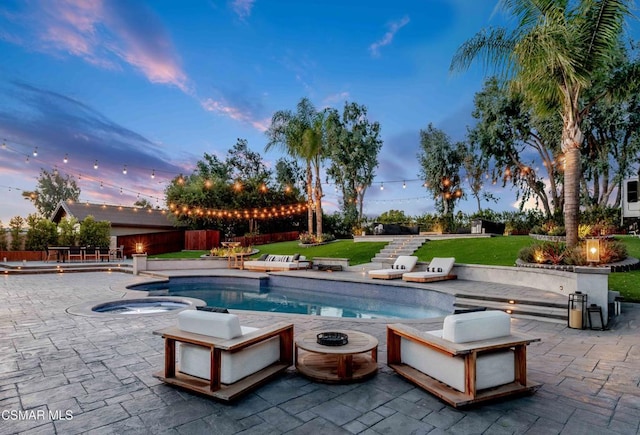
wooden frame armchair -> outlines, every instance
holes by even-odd
[[[406,325],[396,324],[387,326],[387,341],[388,365],[400,375],[438,397],[454,407],[468,406],[485,401],[534,392],[540,386],[527,380],[526,355],[527,344],[541,340],[518,334],[511,334],[509,326],[510,316],[502,311],[485,311],[446,316],[443,330],[424,332]]]
[[[153,332],[165,338],[165,366],[163,371],[153,374],[167,384],[180,387],[224,401],[230,401],[261,385],[285,370],[293,364],[293,324],[282,322],[260,329],[240,326],[236,315],[187,310],[179,313],[179,325]],[[176,342],[180,343],[179,355],[176,352]],[[178,356],[181,363],[175,365]],[[208,335],[215,332],[219,337]]]

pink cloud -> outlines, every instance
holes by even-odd
[[[249,124],[259,131],[263,132],[267,130],[270,123],[270,119],[255,119],[250,112],[241,110],[240,108],[231,106],[221,101],[217,101],[211,98],[204,100],[201,104],[204,109],[211,112],[219,113],[237,121]]]
[[[61,0],[55,1],[37,0],[22,21],[33,31],[40,50],[55,54],[57,52],[79,57],[90,63],[103,68],[114,69],[121,69],[121,61],[139,70],[150,82],[176,86],[187,93],[187,76],[183,70],[170,38],[159,20],[151,10],[136,3],[111,0]]]
[[[380,48],[388,45],[392,42],[395,35],[401,28],[408,24],[410,20],[408,16],[404,16],[402,19],[389,23],[389,30],[385,34],[380,40],[373,43],[369,47],[370,52],[374,56],[380,56],[379,50]]]

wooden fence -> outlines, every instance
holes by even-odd
[[[187,230],[185,233],[185,241],[184,250],[209,250],[215,247],[220,247],[220,231],[216,230]]]
[[[31,261],[42,261],[45,259],[45,255],[44,251],[27,251],[22,250],[18,251],[0,251],[0,260],[4,261],[5,257],[7,262],[24,261],[22,260]]]
[[[147,254],[152,255],[173,252],[178,252],[183,250],[185,245],[185,232],[181,230],[167,232],[149,233],[133,235],[122,235],[117,237],[117,246],[124,245],[124,255],[130,258],[132,254],[136,253],[136,244],[142,243],[143,249]]]

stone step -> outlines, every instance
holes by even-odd
[[[401,255],[413,255],[417,249],[419,249],[427,240],[427,238],[418,236],[412,236],[408,237],[403,237],[395,238],[376,254],[370,261],[374,263],[392,263]]]
[[[482,307],[504,311],[516,317],[523,317],[547,321],[554,321],[560,323],[567,322],[567,312],[566,307],[561,308],[556,306],[543,306],[536,303],[532,304],[520,301],[511,305],[507,300],[501,301],[493,301],[485,299],[457,298],[454,307],[463,309],[470,308],[482,308]]]

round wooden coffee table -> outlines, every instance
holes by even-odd
[[[340,332],[348,335],[348,344],[339,346],[328,346],[317,343],[317,334],[324,331],[308,331],[299,335],[295,340],[295,364],[297,369],[302,375],[317,381],[331,383],[341,383],[365,379],[375,374],[378,368],[377,361],[377,354],[378,340],[371,335],[356,331],[348,330],[333,330],[330,332]]]

